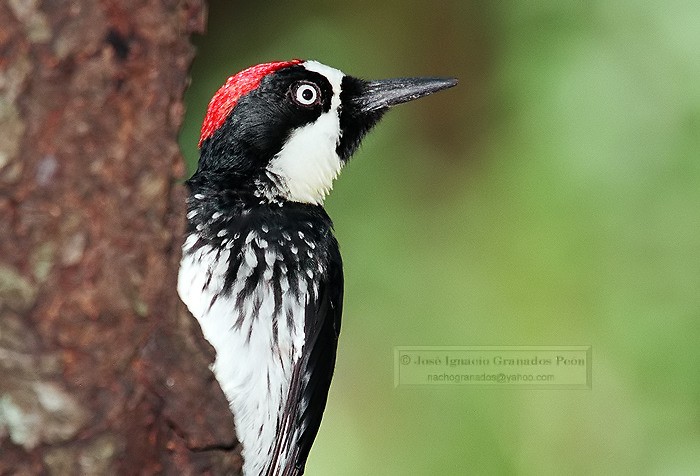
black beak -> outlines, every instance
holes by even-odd
[[[364,82],[358,94],[353,95],[352,101],[354,106],[362,113],[368,113],[386,110],[392,106],[410,101],[455,86],[458,81],[453,78],[398,78]]]
[[[372,81],[366,81],[350,76],[345,76],[342,83],[340,125],[343,132],[336,149],[342,161],[347,161],[358,147],[361,140],[364,136],[380,119],[385,112],[392,106],[403,103],[455,86],[458,80],[452,78],[402,78]]]

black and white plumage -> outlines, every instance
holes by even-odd
[[[325,407],[334,367],[343,299],[343,275],[341,258],[330,219],[321,205],[339,172],[362,138],[389,107],[455,85],[454,79],[421,78],[365,82],[314,61],[293,61],[254,66],[230,78],[211,101],[202,131],[199,167],[189,183],[188,222],[178,283],[179,294],[201,326],[204,336],[217,351],[213,369],[234,414],[238,437],[243,446],[245,475],[301,475]]]

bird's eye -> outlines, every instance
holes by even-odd
[[[314,84],[303,82],[302,83],[298,83],[293,87],[292,96],[297,104],[308,107],[317,103],[320,97],[320,93],[318,89]]]

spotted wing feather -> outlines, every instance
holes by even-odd
[[[335,364],[337,345],[341,322],[343,291],[343,275],[341,258],[334,238],[329,248],[329,263],[327,276],[319,284],[317,295],[308,302],[306,308],[305,330],[307,338],[302,358],[294,366],[287,407],[280,422],[281,434],[286,436],[275,450],[282,454],[286,448],[291,451],[282,472],[282,476],[295,476],[303,474],[308,455],[318,431],[326,404]],[[273,459],[280,457],[276,453]]]

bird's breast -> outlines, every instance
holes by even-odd
[[[261,474],[275,445],[280,414],[286,403],[294,366],[301,357],[305,339],[305,312],[308,301],[313,300],[318,288],[314,273],[307,273],[298,259],[288,260],[263,238],[256,233],[242,238],[240,245],[216,247],[209,244],[195,246],[199,239],[193,234],[185,242],[178,283],[178,290],[182,299],[199,322],[204,336],[216,350],[216,359],[212,369],[228,400],[235,418],[238,438],[243,443],[246,474]],[[290,250],[291,255],[298,255],[300,250]]]

